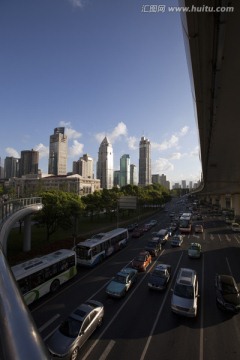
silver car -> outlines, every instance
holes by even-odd
[[[171,302],[171,308],[174,313],[190,317],[197,317],[198,299],[199,295],[198,291],[198,279],[196,271],[192,269],[186,268],[180,268],[173,291]]]
[[[50,352],[52,358],[59,358],[67,360],[76,360],[78,356],[80,349],[86,341],[91,335],[101,324],[103,319],[104,313],[104,308],[103,304],[97,301],[93,300],[88,300],[88,301],[76,308],[69,316],[50,337],[46,340],[46,344]]]

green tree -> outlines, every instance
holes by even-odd
[[[61,191],[57,191],[46,191],[40,194],[41,198],[42,196],[43,207],[42,211],[37,214],[36,217],[40,222],[46,226],[46,235],[48,241],[50,237],[58,228],[68,229],[71,228],[75,225],[78,218],[84,208],[84,205],[80,198],[76,195],[71,193]]]

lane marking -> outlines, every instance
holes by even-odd
[[[111,351],[116,342],[113,340],[111,340],[100,357],[99,360],[105,360]]]
[[[157,324],[165,303],[168,295],[171,289],[171,285],[178,269],[179,265],[183,255],[183,252],[182,252],[178,262],[177,265],[177,266],[173,275],[171,281],[168,286],[169,286],[162,303],[157,315],[149,336],[148,338],[145,346],[141,356],[140,359],[140,360],[144,360],[145,356],[150,344],[151,339]]]
[[[50,319],[45,323],[38,329],[39,331],[40,332],[41,332],[56,320],[60,317],[60,314],[56,314],[55,316]]]

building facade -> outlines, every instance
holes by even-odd
[[[84,154],[78,161],[74,161],[73,164],[73,174],[78,174],[84,178],[88,178],[91,179],[94,177],[93,174],[93,158],[88,155],[89,154]]]
[[[63,127],[58,127],[54,129],[54,134],[50,136],[49,155],[48,173],[54,175],[66,175],[67,173],[67,150],[68,148],[67,137],[65,134],[65,128]]]
[[[149,140],[142,136],[139,145],[139,186],[144,186],[148,185],[152,183],[151,170],[151,145]]]
[[[38,173],[39,156],[39,152],[34,150],[24,150],[22,151],[21,152],[21,157],[19,161],[19,177],[27,175],[37,175]]]
[[[113,187],[113,149],[111,144],[108,140],[106,136],[100,145],[98,154],[97,171],[97,179],[99,179],[100,180],[101,188],[110,189]]]
[[[137,169],[136,165],[132,164],[130,164],[130,184],[133,185],[137,185],[138,183],[137,173]]]
[[[37,194],[42,191],[57,190],[73,193],[80,196],[91,194],[95,191],[100,190],[100,180],[95,179],[84,178],[76,173],[75,175],[65,176],[49,176],[41,178],[37,177],[31,177],[13,178],[9,180],[9,186],[13,188],[18,196],[24,197],[31,196]]]
[[[120,187],[125,186],[129,184],[130,184],[130,157],[128,154],[124,154],[120,159]]]
[[[18,158],[10,157],[6,157],[4,161],[4,176],[6,179],[10,179],[12,177],[18,177],[19,175],[19,160]]]

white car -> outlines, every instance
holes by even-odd
[[[233,222],[235,223],[232,223],[231,227],[232,231],[236,232],[240,232],[240,224]]]

